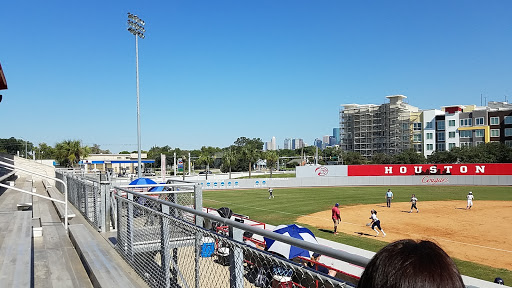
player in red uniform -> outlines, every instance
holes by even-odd
[[[339,203],[336,203],[334,207],[332,209],[332,218],[334,226],[334,234],[338,234],[337,231],[337,227],[341,220],[339,208]]]

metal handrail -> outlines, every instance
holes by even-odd
[[[20,189],[11,187],[0,183],[0,186],[8,189],[12,189],[18,191],[36,196],[53,201],[59,202],[60,203],[64,202],[65,207],[65,211],[64,224],[66,232],[68,231],[68,195],[67,184],[63,181],[57,178],[52,177],[28,170],[2,161],[0,161],[0,164],[10,168],[14,171],[14,170],[18,170],[26,173],[30,175],[33,175],[53,180],[62,183],[64,186],[64,194],[65,198],[64,201],[49,197],[47,197]]]
[[[173,208],[185,211],[189,213],[240,229],[247,231],[282,242],[305,249],[310,251],[314,251],[327,256],[342,260],[349,263],[364,267],[369,263],[370,259],[365,257],[334,249],[330,247],[314,244],[270,231],[255,227],[235,221],[217,216],[201,211],[174,203],[154,198],[150,196],[119,187],[113,187],[115,188],[142,198],[165,205],[169,206]]]

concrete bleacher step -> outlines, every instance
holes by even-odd
[[[32,218],[31,211],[16,211],[9,213],[0,213],[0,282],[2,287],[30,287],[31,283],[31,278],[33,273],[32,266]]]
[[[33,240],[34,278],[34,287],[73,287],[88,288],[93,287],[89,278],[81,262],[57,213],[52,201],[42,198],[34,197],[33,206],[33,221],[39,222],[41,226],[42,237],[35,237],[35,231]],[[39,194],[47,196],[46,192],[41,181],[34,182]]]
[[[47,192],[50,197],[59,200],[64,201],[65,198],[63,194],[50,184],[47,180],[43,180],[43,184]],[[64,204],[53,201],[51,202],[53,202],[58,213],[61,219],[64,219],[66,213],[65,212],[65,206]],[[72,205],[68,203],[68,213],[67,215],[69,221],[71,219],[77,216],[76,215],[69,207]]]
[[[122,259],[105,240],[98,235],[94,235],[92,231],[82,224],[69,225],[69,236],[84,265],[94,287],[147,287],[138,280],[135,280],[137,276],[133,276],[120,266]]]
[[[32,218],[32,227],[33,237],[42,237],[43,235],[43,231],[41,223],[41,219],[39,218]]]

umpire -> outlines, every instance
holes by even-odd
[[[386,200],[387,206],[389,209],[391,205],[391,201],[393,198],[393,193],[389,188],[388,191],[386,193],[386,198],[385,196]]]

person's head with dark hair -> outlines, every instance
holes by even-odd
[[[423,240],[418,242],[410,239],[405,239],[394,242],[381,249],[372,259],[367,266],[360,279],[357,288],[387,288],[391,287],[400,288],[433,288],[456,287],[464,288],[465,286],[458,270],[452,259],[436,244],[430,241]]]

